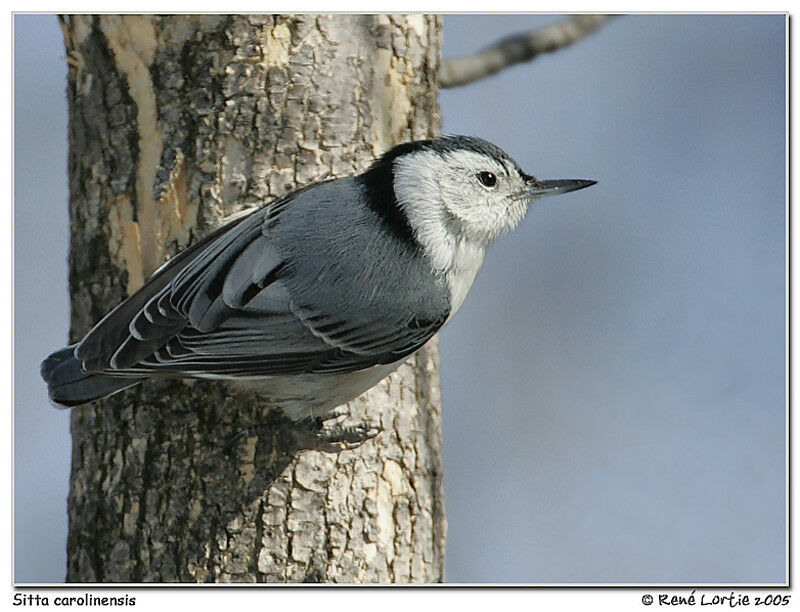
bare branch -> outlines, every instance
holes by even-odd
[[[506,38],[473,55],[457,58],[442,60],[439,80],[440,88],[449,88],[464,85],[488,76],[515,64],[531,60],[541,53],[552,52],[568,46],[600,28],[612,16],[608,15],[587,15],[574,16],[543,28]]]

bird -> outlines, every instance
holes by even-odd
[[[143,286],[107,314],[78,342],[51,353],[40,366],[52,404],[66,409],[104,398],[150,379],[169,378],[211,379],[258,386],[289,419],[300,420],[310,415],[323,418],[379,382],[426,344],[461,306],[483,262],[487,246],[519,224],[534,201],[592,186],[597,181],[580,179],[540,180],[524,172],[513,158],[489,141],[469,136],[447,136],[398,144],[379,157],[362,174],[322,181],[285,194],[227,222],[167,261]]]

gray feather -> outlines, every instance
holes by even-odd
[[[74,355],[75,345],[71,345],[53,353],[42,363],[41,370],[42,377],[48,383],[48,393],[51,401],[59,407],[67,408],[82,404],[92,400],[107,396],[142,382],[142,378],[118,377],[112,377],[89,374],[83,370],[81,363]]]
[[[289,195],[217,231],[166,265],[152,280],[103,320],[78,347],[77,356],[90,372],[144,376],[155,373],[185,376],[265,376],[319,372],[347,372],[398,361],[424,344],[445,321],[451,309],[444,280],[436,276],[414,244],[398,239],[373,209],[357,205],[360,186],[356,179],[340,179]]]
[[[162,289],[170,283],[180,271],[193,261],[195,257],[222,235],[234,229],[243,219],[238,219],[217,229],[202,240],[178,254],[167,262],[147,283],[108,314],[97,324],[90,331],[76,347],[74,356],[81,361],[95,361],[109,365],[108,361],[130,334],[129,326],[131,321],[153,296],[161,294]]]

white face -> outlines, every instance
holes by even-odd
[[[413,224],[421,228],[436,220],[444,224],[451,235],[466,238],[486,246],[500,235],[514,228],[523,218],[530,202],[525,181],[511,162],[504,163],[496,159],[471,150],[461,150],[445,153],[424,150],[396,159],[395,164],[395,189],[399,200]],[[414,217],[420,218],[421,223],[414,223]]]

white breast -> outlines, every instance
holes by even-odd
[[[433,268],[439,273],[444,275],[450,291],[451,305],[450,318],[456,312],[463,302],[482,264],[486,245],[468,239],[463,235],[458,235],[456,228],[448,224],[445,204],[442,200],[442,191],[438,184],[438,175],[447,170],[447,164],[440,155],[432,151],[421,151],[412,155],[396,160],[394,168],[394,189],[399,204],[403,209],[414,232]],[[431,203],[426,206],[413,205],[420,201]]]
[[[483,247],[471,242],[461,241],[454,249],[451,268],[446,272],[445,276],[451,295],[451,310],[448,321],[462,304],[482,264],[485,252]]]

